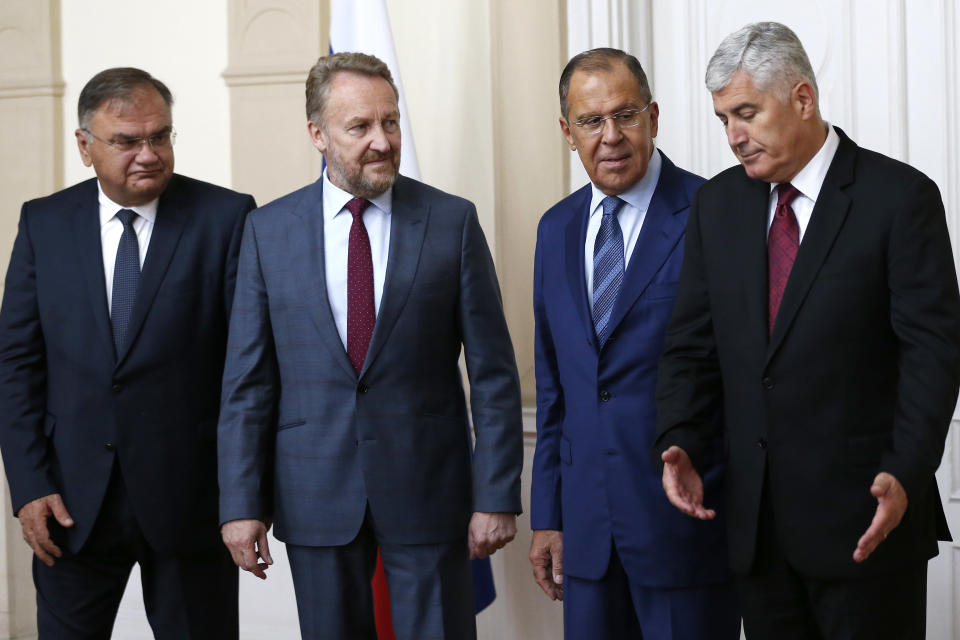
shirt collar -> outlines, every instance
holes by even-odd
[[[662,161],[660,153],[655,147],[646,171],[643,177],[627,190],[617,196],[641,212],[645,212],[648,208],[660,176]],[[592,188],[592,196],[590,210],[590,216],[594,215],[599,210],[603,199],[607,197],[595,184],[591,184]]]
[[[827,137],[821,147],[811,160],[800,171],[790,182],[800,193],[814,202],[816,202],[828,171],[839,144],[839,137],[831,124],[827,123]],[[777,187],[778,183],[771,183],[771,191]]]
[[[346,203],[357,197],[341,189],[332,183],[329,179],[326,167],[322,175],[323,182],[324,216],[325,220],[329,221],[345,210]],[[369,199],[372,205],[381,211],[389,215],[392,209],[392,188],[373,198]]]
[[[151,223],[155,222],[158,206],[159,197],[143,205],[124,207],[112,201],[104,192],[100,184],[99,180],[97,180],[98,192],[98,198],[101,227],[114,218],[117,212],[123,209],[129,209],[134,211],[140,216],[146,219]]]

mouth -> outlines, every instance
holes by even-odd
[[[748,150],[745,152],[738,149],[737,155],[742,162],[749,162],[757,158],[761,154],[761,150]]]
[[[630,160],[631,155],[628,154],[624,155],[612,156],[604,158],[601,158],[599,162],[600,166],[609,169],[614,169],[621,168],[627,165]]]

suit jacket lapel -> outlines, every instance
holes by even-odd
[[[570,207],[573,214],[568,222],[565,232],[565,249],[567,278],[572,299],[588,342],[596,348],[597,344],[587,292],[584,267],[586,232],[590,213],[589,208],[592,194],[592,190],[589,184],[579,190]]]
[[[294,270],[301,269],[298,280],[307,286],[307,300],[313,320],[326,347],[332,356],[350,377],[357,377],[341,340],[330,305],[326,284],[325,261],[324,220],[322,188],[322,177],[308,188],[290,214],[297,218],[290,237],[292,262]]]
[[[736,214],[730,217],[730,231],[727,241],[731,246],[730,254],[733,258],[745,290],[744,297],[744,329],[748,335],[756,336],[756,354],[762,354],[767,347],[768,327],[768,292],[767,241],[767,215],[770,189],[768,183],[757,180],[746,179],[743,192],[731,196]]]
[[[823,184],[791,271],[770,340],[767,356],[768,362],[782,341],[801,306],[820,268],[827,256],[847,216],[851,202],[842,189],[853,181],[856,146],[842,131],[836,129],[841,138],[840,143]]]
[[[663,162],[660,176],[643,223],[638,239],[626,271],[621,289],[614,306],[610,320],[611,334],[618,326],[673,250],[683,234],[686,221],[675,215],[690,205],[689,199],[679,180],[675,167],[666,156],[662,155]]]
[[[79,260],[79,266],[87,289],[97,335],[102,344],[108,362],[115,360],[115,353],[107,303],[99,213],[98,194],[96,179],[88,181],[89,188],[84,188],[78,200],[76,213],[72,218]]]
[[[129,323],[126,341],[117,355],[117,367],[121,364],[135,342],[169,266],[189,214],[182,199],[177,176],[173,176],[169,184],[160,198],[154,226],[141,273],[141,277]]]
[[[393,191],[389,252],[384,288],[372,338],[360,377],[368,370],[386,342],[390,332],[403,309],[418,267],[430,210],[429,204],[421,202],[410,193],[407,179],[399,175]]]

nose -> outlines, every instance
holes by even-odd
[[[137,151],[136,158],[137,162],[141,164],[149,164],[156,160],[159,156],[148,138],[144,138],[139,141],[140,143]]]
[[[620,129],[610,116],[603,121],[601,132],[601,139],[603,143],[611,145],[615,144],[621,140],[623,136]]]
[[[729,122],[726,128],[726,133],[729,146],[734,150],[748,140],[745,128],[734,122]]]
[[[378,152],[387,152],[390,148],[390,141],[388,135],[382,126],[377,126],[372,128],[370,144],[370,148]]]

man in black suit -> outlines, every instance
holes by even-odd
[[[924,636],[926,563],[937,551],[937,539],[950,539],[934,479],[960,385],[960,299],[942,202],[935,183],[914,168],[857,146],[843,132],[820,119],[816,80],[800,41],[790,29],[774,22],[749,25],[725,38],[707,67],[706,84],[731,146],[741,165],[724,171],[703,186],[691,210],[682,276],[660,371],[657,454],[664,461],[663,484],[672,503],[693,517],[710,518],[716,514],[704,505],[698,470],[713,432],[712,411],[722,403],[726,416],[725,438],[729,449],[726,505],[732,568],[738,573],[747,638],[916,639]]]
[[[93,167],[98,177],[23,205],[0,312],[0,444],[15,514],[20,518],[25,539],[35,552],[33,571],[38,594],[38,623],[40,639],[108,638],[132,565],[140,564],[147,613],[156,638],[237,638],[237,572],[219,540],[217,515],[216,436],[220,385],[244,214],[255,207],[252,197],[173,174],[172,96],[165,85],[142,70],[119,67],[101,72],[88,81],[79,98],[76,138],[83,163]]]

